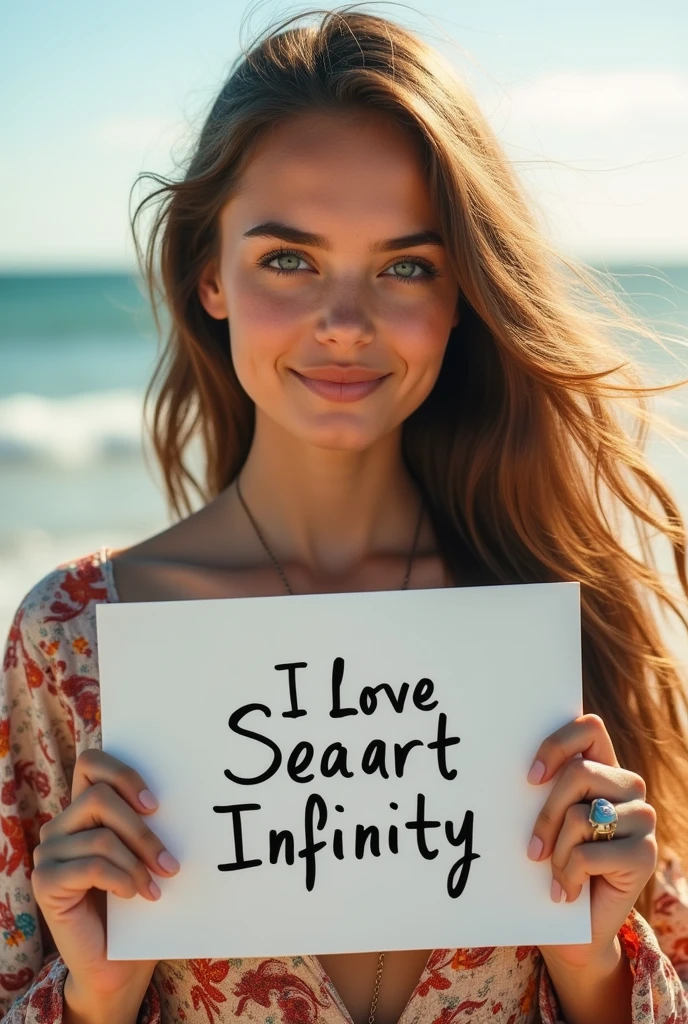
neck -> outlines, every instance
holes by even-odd
[[[241,491],[248,505],[281,561],[299,561],[315,570],[340,573],[371,554],[403,552],[410,549],[419,511],[420,494],[403,462],[401,451],[401,427],[364,451],[329,450],[309,445],[285,432],[258,414],[251,451],[241,472]]]

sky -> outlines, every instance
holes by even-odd
[[[418,0],[414,3],[362,3],[358,8],[388,17],[418,31],[462,71],[517,171],[546,231],[564,251],[593,260],[688,262],[688,5],[680,0],[604,0],[579,0],[573,4],[526,0],[488,0],[464,5],[453,0]],[[0,67],[0,270],[132,270],[136,259],[128,220],[151,183],[141,182],[129,197],[137,175],[146,170],[173,177],[240,49],[272,21],[311,8],[309,3],[204,0],[198,7],[185,0],[118,0],[118,4],[39,0],[6,6],[3,15],[4,54]]]

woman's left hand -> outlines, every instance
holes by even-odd
[[[620,767],[609,735],[602,719],[595,714],[584,714],[548,736],[539,748],[528,776],[528,782],[540,785],[558,776],[536,820],[527,856],[539,861],[551,856],[552,878],[552,898],[572,902],[580,895],[583,883],[590,876],[592,941],[588,944],[540,946],[544,959],[574,968],[615,962],[619,953],[617,934],[643,888],[654,872],[657,865],[656,814],[652,806],[645,802],[646,786],[642,776]],[[593,830],[588,819],[591,801],[600,796],[615,805],[618,816],[617,830],[611,840],[602,838],[592,842]]]

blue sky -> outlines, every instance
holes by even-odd
[[[540,213],[543,227],[566,250],[589,258],[688,261],[688,71],[684,52],[688,38],[688,6],[678,1],[580,0],[575,4],[496,0],[467,5],[448,0],[409,4],[371,3],[360,5],[418,30],[463,70]],[[134,260],[128,222],[129,191],[138,173],[146,169],[170,175],[223,81],[242,43],[273,18],[308,9],[308,4],[205,0],[199,7],[182,0],[118,0],[117,4],[41,1],[12,5],[3,14],[4,53],[0,76],[3,107],[0,116],[0,268],[132,268]],[[253,13],[240,36],[240,22],[250,9]]]

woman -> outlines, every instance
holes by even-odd
[[[409,32],[379,17],[335,11],[312,27],[280,26],[242,59],[212,107],[183,180],[160,184],[164,203],[150,237],[145,266],[154,305],[156,252],[172,329],[152,383],[159,383],[152,433],[176,524],[128,549],[94,551],[55,569],[33,587],[18,607],[5,652],[2,699],[3,955],[0,985],[9,1022],[259,1021],[263,1024],[361,1024],[558,1021],[576,1024],[688,1021],[688,896],[680,865],[688,840],[683,690],[649,606],[649,598],[681,615],[650,561],[629,554],[609,518],[614,507],[630,513],[642,537],[657,530],[672,544],[681,585],[687,594],[684,525],[674,501],[643,460],[640,443],[624,431],[612,400],[643,393],[606,334],[608,320],[586,306],[580,284],[609,299],[582,268],[567,276],[538,230],[492,132],[450,67]],[[534,786],[559,776],[535,824],[527,856],[552,860],[552,898],[575,900],[591,877],[592,941],[589,945],[433,950],[234,961],[108,962],[105,957],[104,892],[154,900],[161,895],[154,878],[183,871],[155,835],[155,796],[136,772],[101,751],[95,607],[98,603],[557,581],[581,581],[586,713],[541,742],[529,779]],[[187,444],[199,432],[208,461],[202,484],[183,461]],[[609,800],[606,817],[589,821],[592,798]],[[196,486],[204,504],[192,513],[188,486]],[[616,305],[618,324],[645,331]],[[614,841],[593,844],[593,831],[609,829]]]

